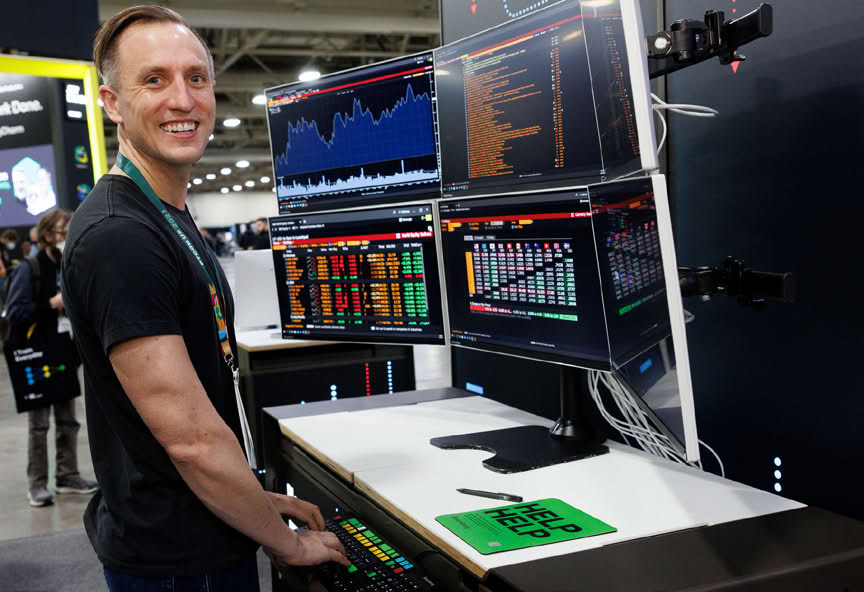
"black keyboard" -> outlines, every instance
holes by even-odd
[[[418,573],[412,562],[356,518],[337,516],[326,522],[326,529],[336,534],[342,543],[352,566],[346,567],[330,563],[318,566],[317,571],[321,582],[329,591],[362,592],[428,592],[434,589],[434,583]]]

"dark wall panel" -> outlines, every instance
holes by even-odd
[[[442,42],[446,44],[527,14],[533,13],[560,0],[440,0],[440,15],[442,26]],[[643,24],[647,35],[656,32],[657,20],[657,5],[663,0],[641,0]]]
[[[67,0],[41,0],[37,2],[4,2],[2,18],[0,18],[0,49],[15,49],[25,51],[34,56],[87,60],[91,59],[93,38],[99,25],[98,4],[97,0],[75,0],[71,2]]]
[[[750,59],[735,71],[711,61],[667,76],[668,101],[711,105],[722,114],[716,121],[671,116],[669,154],[670,188],[674,200],[678,256],[681,263],[719,263],[728,253],[739,256],[756,269],[795,272],[799,282],[799,303],[792,305],[771,305],[758,314],[742,308],[724,297],[708,303],[684,302],[697,318],[688,328],[700,436],[722,455],[730,478],[772,491],[779,482],[784,496],[864,519],[857,472],[864,463],[864,388],[859,379],[860,357],[864,347],[864,310],[862,306],[864,243],[856,224],[864,215],[860,162],[864,153],[864,3],[854,0],[815,3],[809,0],[775,1],[775,34],[741,49]],[[743,15],[759,4],[754,0],[666,0],[667,21],[701,17],[708,8],[725,10],[728,17]],[[775,479],[774,457],[782,459],[780,480]]]

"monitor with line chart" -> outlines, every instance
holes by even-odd
[[[276,190],[280,214],[420,200],[440,196],[440,184],[433,59],[431,51],[321,77],[313,82],[297,82],[266,90],[267,110]]]
[[[283,338],[418,344],[445,344],[445,337],[433,205],[429,203],[404,205],[270,218],[270,229]]]
[[[435,64],[443,197],[456,197],[508,190],[548,188],[620,178],[639,171],[658,169],[649,91],[646,50],[637,0],[612,0],[600,2],[569,0],[543,9],[435,50]]]

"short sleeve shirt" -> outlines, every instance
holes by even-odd
[[[154,206],[129,178],[118,175],[104,175],[70,222],[62,267],[64,301],[84,367],[87,420],[92,460],[100,488],[86,510],[84,520],[88,536],[102,562],[115,570],[133,574],[193,575],[248,560],[258,545],[219,519],[188,488],[166,453],[135,410],[112,368],[108,356],[115,345],[136,338],[160,335],[182,335],[196,373],[218,413],[240,439],[241,435],[231,373],[222,356],[207,278],[200,265]],[[233,302],[226,278],[215,257],[205,256],[208,249],[189,213],[165,204],[204,260],[213,279],[218,273],[225,291],[222,298],[232,349],[236,352],[233,324]]]

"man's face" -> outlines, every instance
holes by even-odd
[[[65,241],[68,227],[68,222],[61,219],[60,221],[56,222],[52,229],[46,232],[44,238],[44,242],[51,247],[55,247],[60,242]]]
[[[266,231],[267,230],[267,226],[265,222],[258,220],[260,221],[256,221],[255,226],[256,233],[262,233]]]
[[[116,62],[118,66],[116,100],[112,100],[110,93],[102,93],[110,118],[119,124],[128,141],[140,153],[169,166],[188,166],[198,161],[202,155],[214,126],[215,110],[215,97],[205,49],[189,29],[176,23],[144,23],[133,25],[121,34],[116,46]]]

